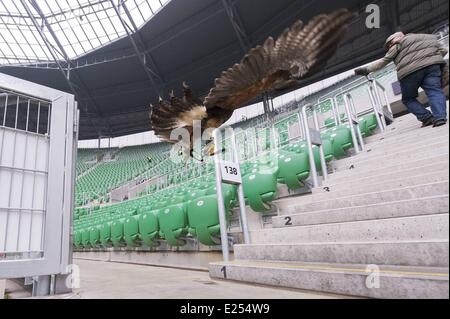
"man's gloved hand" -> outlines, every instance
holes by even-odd
[[[370,71],[366,68],[362,67],[364,68],[359,68],[355,70],[355,74],[358,75],[362,76],[366,76],[370,74]]]

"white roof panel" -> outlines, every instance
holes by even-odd
[[[34,64],[44,62],[53,62],[53,58],[42,37],[28,14],[24,4],[29,8],[52,47],[56,48],[57,59],[64,60],[64,54],[59,51],[57,44],[50,32],[51,28],[64,49],[69,59],[73,59],[114,41],[126,35],[126,31],[123,27],[114,7],[118,9],[121,17],[128,26],[132,25],[125,11],[127,8],[137,28],[140,28],[163,8],[170,0],[19,0],[0,0],[0,64]],[[45,26],[44,20],[46,20],[50,27]]]

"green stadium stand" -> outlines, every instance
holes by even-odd
[[[167,149],[160,145],[154,146],[145,145],[115,150],[114,162],[102,162],[86,170],[80,165],[80,171],[84,170],[77,183],[77,194],[96,194],[89,199],[91,208],[83,207],[76,208],[74,214],[74,248],[79,249],[154,247],[164,240],[169,246],[183,246],[191,235],[204,245],[211,246],[219,245],[220,231],[216,193],[216,184],[213,165],[210,158],[206,163],[190,163],[183,165],[173,163],[168,159]],[[272,142],[260,130],[258,141],[268,149],[256,157],[249,157],[240,163],[243,179],[244,194],[246,202],[254,212],[265,214],[273,209],[271,203],[279,197],[278,185],[283,184],[293,191],[303,188],[310,175],[310,165],[306,142],[302,140],[290,140],[287,134],[288,127],[294,121],[292,116],[277,124],[280,139],[277,150],[273,148]],[[347,156],[349,151],[354,145],[348,124],[332,125],[328,118],[325,122],[326,127],[321,133],[326,162]],[[156,177],[168,176],[165,184],[151,184],[138,198],[107,206],[97,202],[94,206],[91,201],[101,196],[107,196],[110,190],[139,176],[149,180]],[[223,188],[227,217],[231,217],[231,210],[237,206],[237,187],[233,185],[223,184]],[[364,138],[372,135],[377,127],[376,114],[369,114],[362,117],[360,125]],[[93,152],[83,151],[79,156],[83,159],[91,159],[93,153],[102,156],[108,152]],[[321,169],[321,165],[318,147],[313,147],[316,168]],[[86,202],[77,202],[78,206],[86,205]],[[154,160],[149,162],[148,155]]]

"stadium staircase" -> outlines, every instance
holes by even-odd
[[[413,116],[408,115],[396,120],[385,133],[367,137],[365,151],[355,156],[335,161],[333,165],[334,172],[321,188],[314,189],[311,195],[278,200],[274,202],[279,208],[279,214],[271,219],[273,227],[250,232],[252,245],[234,245],[234,261],[210,264],[210,277],[242,282],[374,298],[449,298],[449,135],[448,126],[437,128],[418,128],[419,124]]]

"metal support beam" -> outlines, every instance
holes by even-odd
[[[194,15],[183,21],[167,31],[162,33],[152,40],[152,46],[146,50],[145,54],[149,54],[164,45],[172,41],[186,33],[196,28],[207,21],[213,19],[218,15],[223,13],[224,9],[222,5],[218,2],[203,9]],[[77,61],[77,68],[81,68],[101,64],[113,62],[120,60],[128,59],[137,57],[136,53],[124,55],[113,58],[106,56],[97,57],[93,62],[87,59],[79,58]],[[214,54],[223,57],[220,50]]]
[[[89,90],[77,75],[77,78],[84,88],[74,84],[74,83],[70,78],[70,71],[72,62],[69,57],[50,24],[48,22],[43,12],[35,0],[30,0],[32,5],[42,20],[42,24],[39,24],[25,0],[20,0],[28,15],[47,47],[59,69],[62,73],[70,89],[80,102],[83,98],[78,89],[82,89],[84,92],[88,100],[98,114],[102,115]],[[55,53],[56,50],[41,28],[45,25],[55,42],[59,51],[60,55],[62,55],[67,65],[66,71],[64,68],[60,60]],[[109,131],[109,134],[112,134],[112,129],[109,123],[102,117],[102,122],[104,122]],[[91,120],[92,125],[100,136],[102,134],[97,125]],[[75,75],[75,71],[71,72]]]
[[[118,8],[114,2],[114,0],[110,0],[111,4],[113,7],[119,20],[120,20],[123,27],[126,32],[135,52],[136,52],[138,59],[151,83],[152,88],[157,96],[161,96],[160,90],[159,90],[154,78],[158,78],[157,74],[147,66],[146,61],[146,55],[141,52],[138,47],[136,42],[133,37],[130,31],[130,27],[126,23],[122,17]],[[122,2],[122,8],[124,5]]]
[[[86,3],[81,4],[76,8],[64,8],[64,9],[60,7],[60,11],[56,12],[52,12],[46,16],[50,24],[55,24],[62,20],[62,21],[66,20],[66,14],[72,14],[74,18],[80,16],[78,15],[83,15],[87,16],[84,13],[84,9],[88,9],[97,6],[101,5],[106,2],[109,2],[109,0],[99,0],[95,1],[91,0]],[[95,11],[89,11],[88,14],[94,14],[97,12]]]
[[[57,65],[59,70],[61,71],[68,85],[71,90],[75,95],[79,95],[77,92],[77,90],[74,85],[68,78],[66,72],[63,67],[60,61],[57,57],[56,55],[53,47],[41,28],[39,24],[33,15],[25,0],[20,0],[27,13],[29,17],[32,21],[35,27],[39,33],[43,40],[52,57]]]
[[[153,66],[154,70],[154,74],[158,77],[161,82],[161,84],[165,87],[164,78],[159,69],[151,54],[148,51],[148,49],[140,32],[140,30],[137,26],[128,8],[125,3],[126,2],[122,2],[122,6],[124,10],[124,11],[128,18],[139,41],[139,43],[144,50],[143,54],[147,57],[147,59]]]
[[[222,0],[223,7],[224,7],[227,14],[229,20],[232,26],[239,41],[241,47],[245,55],[250,49],[251,47],[251,42],[245,30],[245,28],[238,12],[233,3],[232,5],[229,0]]]

